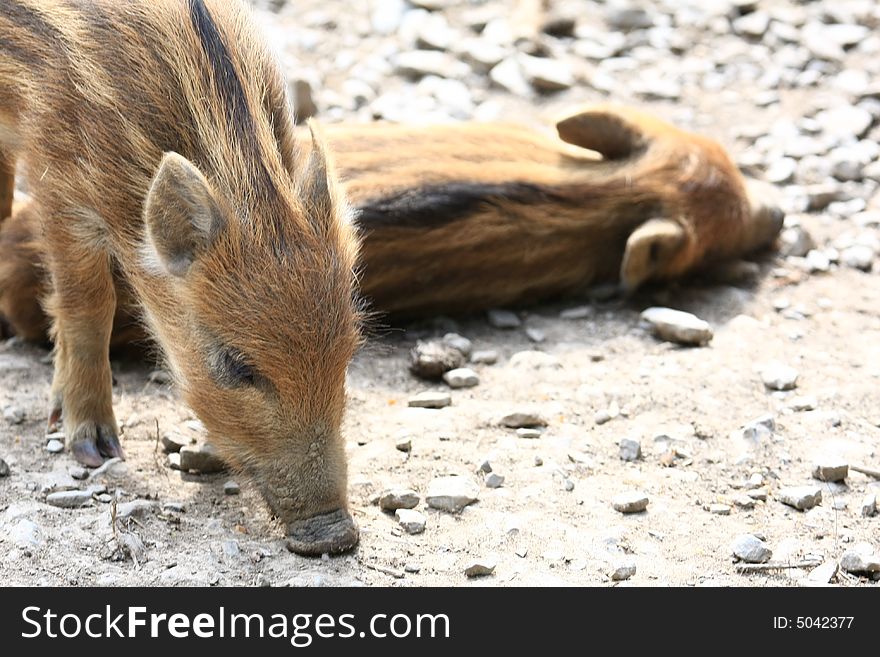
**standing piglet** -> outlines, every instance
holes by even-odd
[[[0,172],[5,190],[17,159],[22,162],[40,217],[54,293],[50,301],[56,348],[49,423],[63,419],[68,445],[79,462],[96,467],[104,457],[122,456],[112,404],[108,347],[116,303],[116,283],[130,288],[154,337],[164,351],[185,396],[227,461],[251,476],[272,509],[287,525],[291,550],[306,554],[345,551],[357,543],[358,531],[346,507],[346,462],[340,432],[346,367],[357,346],[359,317],[352,292],[357,242],[323,146],[318,138],[301,148],[295,144],[282,74],[243,6],[234,0],[4,0],[0,6]]]

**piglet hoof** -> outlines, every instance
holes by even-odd
[[[104,457],[111,458],[117,458],[125,459],[125,455],[115,431],[108,427],[100,426],[98,428],[97,446],[99,451]]]
[[[326,553],[331,554],[338,554],[351,550],[357,545],[359,538],[359,531],[350,514],[344,508],[334,511],[318,515],[302,520],[296,520],[289,524],[287,546],[290,551],[305,556],[319,556]]]
[[[89,467],[98,467],[104,462],[104,458],[110,458],[117,457],[125,459],[124,452],[120,444],[114,428],[106,425],[97,425],[90,423],[85,423],[75,428],[70,439],[70,450],[78,462]]]

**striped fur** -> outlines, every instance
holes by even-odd
[[[658,218],[670,217],[688,238],[676,252],[635,278],[661,281],[769,246],[781,226],[781,215],[774,206],[772,190],[742,178],[724,151],[712,141],[679,130],[630,109],[597,106],[572,115],[559,124],[566,137],[583,142],[580,148],[512,125],[464,124],[431,127],[384,125],[330,126],[325,130],[362,232],[361,288],[377,310],[400,318],[439,313],[453,314],[495,306],[536,301],[580,290],[593,283],[621,282],[623,264],[657,237],[646,227]],[[563,127],[574,117],[589,117],[593,129],[573,135]],[[13,221],[17,235],[27,231],[20,220]],[[21,316],[33,310],[23,306]]]
[[[227,460],[252,476],[274,511],[288,524],[294,549],[309,553],[348,549],[356,542],[356,530],[346,511],[346,464],[339,429],[343,412],[345,368],[358,343],[358,313],[353,297],[353,269],[358,245],[321,138],[313,134],[303,144],[295,144],[284,79],[244,7],[238,0],[7,0],[0,4],[0,163],[7,185],[14,162],[22,163],[39,219],[39,234],[53,293],[46,303],[54,322],[55,364],[50,421],[62,416],[70,450],[88,466],[121,452],[112,407],[108,348],[120,285],[130,289],[139,314],[166,355],[188,401]],[[230,385],[229,363],[238,383]]]

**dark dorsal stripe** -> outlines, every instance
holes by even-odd
[[[69,46],[62,37],[60,31],[53,25],[37,10],[19,3],[3,0],[0,10],[0,15],[18,28],[13,34],[12,42],[0,43],[0,51],[17,61],[35,68],[44,68],[50,64],[44,60],[44,52],[49,51],[57,54],[66,61],[70,59]],[[37,47],[33,47],[28,37],[36,37]]]
[[[5,0],[0,13],[11,22],[26,32],[40,37],[51,42],[56,42],[60,40],[60,32],[46,20],[40,12],[33,8],[17,2],[12,2]]]
[[[264,183],[268,190],[275,188],[265,167],[256,136],[256,127],[242,83],[225,42],[203,0],[188,0],[190,17],[212,70],[215,85],[234,135],[258,177],[258,181]]]
[[[519,182],[492,184],[456,182],[446,184],[425,186],[406,190],[395,195],[373,199],[359,205],[359,222],[365,229],[388,227],[439,227],[467,217],[488,206],[497,206],[502,202],[518,205],[532,205],[552,203],[570,206],[582,203],[583,199],[576,198],[565,190]]]

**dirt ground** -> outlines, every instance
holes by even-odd
[[[828,271],[809,271],[804,259],[776,253],[757,258],[758,273],[743,282],[696,279],[644,292],[626,302],[577,299],[518,310],[524,325],[513,330],[493,329],[483,316],[428,321],[414,326],[376,329],[349,369],[349,403],[344,428],[348,446],[351,508],[363,534],[356,552],[326,560],[291,555],[259,495],[243,484],[240,496],[223,493],[233,474],[192,475],[170,469],[156,432],[199,436],[199,424],[152,364],[130,359],[114,360],[114,403],[128,460],[85,482],[72,479],[73,458],[46,451],[45,416],[51,372],[48,350],[13,339],[0,346],[0,433],[0,453],[11,473],[0,479],[0,577],[6,585],[440,585],[607,585],[617,567],[635,564],[637,572],[619,586],[793,586],[806,578],[809,566],[740,574],[730,546],[740,534],[758,534],[773,551],[772,562],[792,565],[836,560],[861,542],[880,552],[880,517],[860,515],[866,494],[880,492],[877,479],[851,471],[845,483],[824,483],[811,478],[814,461],[830,457],[880,471],[880,262],[870,272],[832,262]],[[809,22],[880,25],[880,13],[872,3],[755,3],[773,19],[759,36],[737,33],[736,2],[645,3],[650,26],[628,30],[613,27],[612,5],[582,1],[551,3],[551,14],[576,18],[575,37],[554,37],[532,30],[530,41],[506,46],[508,54],[539,45],[573,70],[573,85],[552,95],[510,93],[474,67],[456,86],[408,79],[394,68],[396,53],[414,48],[413,4],[389,2],[403,16],[387,35],[375,4],[307,1],[258,9],[291,77],[310,80],[321,120],[427,119],[499,116],[538,126],[558,109],[600,99],[634,103],[721,140],[745,165],[770,172],[793,159],[797,169],[783,181],[788,226],[803,225],[821,250],[880,239],[877,165],[844,182],[819,165],[834,150],[877,139],[880,114],[869,90],[844,87],[845,71],[862,71],[876,81],[880,59],[877,34],[843,48],[838,59],[809,55],[792,65],[789,50],[808,51]],[[409,352],[418,339],[440,337],[452,330],[472,340],[475,350],[497,350],[498,363],[474,365],[480,385],[459,391],[417,380],[408,370]],[[705,347],[687,348],[659,341],[639,325],[639,312],[652,304],[692,311],[714,327],[714,339]],[[835,129],[807,120],[823,110],[857,105],[870,111],[875,128],[852,141],[831,142],[819,153],[793,155],[792,138],[818,139]],[[468,476],[480,485],[479,499],[457,516],[425,507],[424,495],[432,478],[449,474]],[[428,2],[454,31],[477,39],[472,13],[520,20],[502,1]],[[422,534],[409,535],[374,500],[391,486],[415,489],[428,522]],[[144,543],[136,561],[120,552],[111,521],[113,496],[121,503],[139,499],[155,501],[146,514],[117,524]],[[499,417],[521,409],[536,409],[550,422],[538,439],[523,438],[498,424]],[[101,485],[108,491],[79,509],[56,508],[44,502],[48,492]],[[774,360],[795,368],[799,374],[795,390],[771,393],[762,383],[761,370]],[[823,501],[806,512],[780,502],[780,489],[819,485]],[[439,410],[408,408],[407,398],[427,388],[451,392],[452,405]],[[641,490],[651,499],[645,512],[625,516],[611,506],[616,494]],[[832,187],[839,201],[808,214],[803,203],[815,183]],[[585,55],[587,43],[613,41],[608,34],[623,38],[610,66]],[[493,575],[468,580],[463,571],[475,558],[495,562]],[[770,413],[776,430],[743,437],[742,426]],[[642,459],[622,461],[618,442],[627,437],[641,442]],[[479,468],[486,459],[505,480],[500,488],[485,487]],[[840,571],[833,584],[877,586],[876,581]],[[679,84],[663,98],[643,86],[660,78]],[[350,80],[367,81],[371,92],[355,107]],[[587,304],[590,314],[577,320],[560,318],[560,311]],[[768,491],[751,509],[740,506],[749,488]],[[455,60],[460,38],[444,47]],[[410,453],[395,446],[405,436],[411,440]],[[535,343],[525,330],[537,329],[545,339]]]

